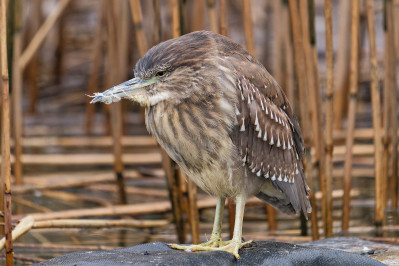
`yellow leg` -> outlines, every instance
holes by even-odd
[[[184,250],[189,251],[225,251],[233,254],[238,260],[239,256],[238,251],[242,247],[250,243],[251,241],[243,243],[241,242],[242,236],[242,226],[245,206],[246,200],[242,195],[236,196],[236,208],[235,225],[234,230],[233,239],[225,242],[221,240],[221,234],[223,214],[224,203],[225,199],[219,197],[215,215],[214,225],[211,238],[208,242],[202,244],[196,245],[184,246],[173,244],[171,246],[172,248]]]
[[[222,241],[221,236],[222,230],[223,214],[224,210],[225,198],[223,198],[219,197],[218,199],[216,208],[215,213],[214,223],[211,237],[209,241],[203,244],[204,245],[214,247],[219,247]]]

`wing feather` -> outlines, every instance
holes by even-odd
[[[261,90],[256,87],[250,80],[243,77],[237,81],[237,96],[238,100],[237,109],[238,133],[233,134],[233,141],[239,148],[242,161],[244,166],[248,167],[251,172],[257,175],[270,180],[274,188],[283,193],[287,196],[293,209],[297,212],[301,210],[306,214],[311,211],[310,205],[307,197],[309,192],[305,179],[302,167],[303,141],[301,135],[299,125],[294,117],[290,117],[286,110],[291,110],[288,103],[284,103],[287,108],[282,108],[277,104]],[[271,86],[275,83],[269,80],[265,85],[266,88]],[[273,87],[272,90],[282,89]]]

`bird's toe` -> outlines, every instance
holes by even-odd
[[[192,245],[184,245],[172,244],[168,244],[168,246],[174,249],[185,250],[189,250]]]
[[[235,256],[236,259],[238,259],[240,258],[239,254],[239,250],[243,245],[243,243],[236,241],[232,240],[227,242],[230,242],[226,245],[220,248],[220,250],[228,252]]]

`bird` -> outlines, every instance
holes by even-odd
[[[172,248],[190,251],[227,251],[239,259],[239,250],[250,242],[242,242],[242,227],[246,200],[253,195],[285,213],[292,214],[303,212],[306,218],[311,211],[309,200],[309,190],[303,168],[304,144],[299,123],[281,87],[261,63],[241,46],[229,38],[209,31],[196,31],[155,45],[137,62],[134,71],[134,78],[102,92],[93,93],[91,103],[102,102],[108,104],[126,99],[136,102],[145,107],[145,121],[147,129],[160,145],[182,170],[191,179],[204,191],[218,198],[217,202],[213,230],[209,241],[195,245],[184,245],[172,244]],[[235,227],[232,239],[228,241],[222,241],[222,229],[223,211],[226,198],[234,198],[236,203]]]

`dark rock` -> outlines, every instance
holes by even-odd
[[[373,259],[357,254],[336,250],[314,246],[308,246],[291,244],[278,242],[260,241],[256,241],[249,246],[241,249],[239,253],[241,258],[237,261],[234,256],[228,253],[220,251],[216,252],[188,252],[171,249],[166,243],[151,243],[125,248],[108,251],[96,251],[78,252],[55,258],[43,262],[37,265],[147,265],[246,265],[330,265],[384,265]]]

